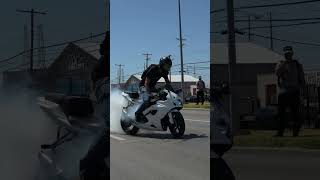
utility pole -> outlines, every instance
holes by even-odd
[[[183,42],[187,40],[183,38],[182,40],[182,46],[183,48],[185,44]],[[180,42],[180,38],[176,38],[179,42]],[[180,47],[181,45],[179,44],[178,46]]]
[[[234,77],[234,72],[236,64],[236,53],[235,34],[234,13],[234,11],[233,0],[227,0],[226,2],[228,22],[228,47],[229,67],[229,85],[230,89],[229,108],[229,114],[231,118],[232,129],[237,132],[239,130],[240,126],[239,118],[237,116],[235,112],[236,107],[235,94],[236,90],[234,84],[235,86]]]
[[[23,63],[27,63],[28,59],[30,58],[29,56],[29,52],[28,52],[29,48],[29,43],[28,34],[28,30],[27,25],[24,25],[24,51],[28,53],[26,53],[24,53],[23,58],[24,58]]]
[[[250,43],[251,39],[251,17],[252,16],[248,15],[248,40]]]
[[[145,69],[149,68],[148,67],[148,63],[151,59],[149,56],[153,55],[149,53],[145,53],[142,55],[146,56],[146,57],[145,61],[146,59]]]
[[[273,47],[273,36],[272,21],[272,15],[270,11],[269,15],[269,19],[270,33],[270,46],[271,50],[275,49]]]
[[[30,55],[30,72],[34,71],[33,70],[33,51],[34,35],[34,15],[37,14],[45,15],[48,13],[46,12],[40,12],[36,11],[33,9],[29,10],[15,10],[18,12],[25,13],[29,13],[31,17],[31,37],[30,42],[31,40]]]
[[[120,86],[121,82],[121,77],[122,67],[125,65],[119,64],[114,64],[119,67],[118,72],[118,83]]]
[[[123,67],[122,69],[122,84],[125,80],[124,79],[124,69]],[[124,67],[124,65],[122,66]]]
[[[40,69],[44,69],[45,67],[45,55],[44,42],[43,29],[43,25],[41,24],[37,26],[38,42],[38,65]]]
[[[179,31],[180,39],[179,37],[180,43],[180,49],[181,65],[181,82],[182,96],[182,100],[184,103],[184,74],[183,70],[184,72],[183,63],[183,45],[182,40],[183,42],[182,34],[181,19],[181,5],[180,0],[178,0],[179,14]]]
[[[110,20],[109,16],[110,8],[110,4],[109,0],[104,0],[104,4],[106,8],[106,11],[104,19],[105,25],[105,29],[108,30],[109,28],[109,24]]]

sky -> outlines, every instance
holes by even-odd
[[[44,32],[45,45],[48,45],[77,39],[90,36],[90,34],[98,34],[105,31],[106,26],[105,19],[106,9],[104,0],[89,1],[67,0],[69,1],[61,0],[50,1],[36,0],[6,0],[5,2],[1,2],[0,11],[0,20],[1,24],[0,35],[0,60],[10,57],[24,50],[24,24],[28,24],[28,29],[30,32],[30,15],[26,14],[17,13],[15,9],[29,10],[33,8],[38,11],[47,11],[48,15],[35,15],[35,29],[38,24],[43,24]],[[15,59],[15,63],[22,62],[22,57]],[[55,51],[62,48],[52,48],[47,51]],[[35,39],[35,47],[37,43]],[[58,56],[57,52],[54,56]]]
[[[272,19],[283,19],[306,18],[320,18],[320,2],[301,5],[267,8],[248,9],[235,12],[235,19],[247,19],[248,14],[260,16],[264,19],[269,19],[269,12],[272,12]],[[273,37],[287,40],[305,42],[320,44],[320,38],[319,33],[320,27],[320,23],[317,24],[277,28],[273,28]],[[320,64],[318,54],[320,47],[317,47],[305,45],[301,45],[284,42],[274,41],[274,50],[282,55],[282,48],[287,45],[293,46],[295,53],[295,58],[299,60],[304,66],[306,70],[320,70]],[[288,0],[236,0],[234,4],[235,7],[251,5],[255,5],[279,3],[292,2]],[[226,23],[218,24],[216,23],[217,21],[226,20],[226,12],[222,12],[220,13],[216,13],[211,16],[212,27],[212,31],[220,31],[226,29]],[[270,48],[270,40],[257,37],[254,37],[252,42],[264,47]],[[211,8],[215,10],[218,9],[225,8],[226,2],[219,0],[212,0]],[[215,34],[211,38],[211,42],[226,42],[227,35]],[[269,28],[265,29],[256,29],[251,31],[255,33],[264,36],[269,36]],[[237,42],[247,42],[247,35],[242,36],[237,34]],[[247,22],[242,23],[237,23],[235,28],[248,28]],[[251,24],[251,26],[268,26],[268,22],[258,23],[256,22]],[[274,22],[274,25],[298,23],[296,22]]]
[[[174,59],[173,65],[180,64],[179,40],[175,39],[179,37],[178,0],[137,0],[133,1],[129,0],[111,0],[111,22],[110,26],[111,38],[111,79],[113,83],[117,83],[117,75],[118,69],[115,64],[124,64],[124,69],[125,81],[132,74],[143,71],[145,60],[143,53],[152,53],[150,64],[159,62],[160,57],[168,55],[172,55]],[[186,39],[183,51],[184,63],[198,62],[203,61],[209,61],[210,29],[210,18],[209,14],[210,8],[210,0],[203,0],[199,1],[189,0],[181,0],[182,29],[184,38]],[[196,65],[197,69],[195,74],[202,75],[204,80],[209,80],[209,63]],[[172,74],[178,74],[181,66],[172,68]],[[199,70],[200,68],[206,70]]]

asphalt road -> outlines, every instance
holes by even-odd
[[[157,132],[143,131],[139,132],[137,136],[131,136],[120,134],[111,134],[111,157],[110,161],[111,165],[111,180],[125,180],[129,179],[134,180],[139,180],[143,179],[152,180],[167,180],[171,179],[180,180],[210,180],[209,129],[209,111],[201,110],[184,110],[182,113],[186,121],[186,131],[183,139],[172,139],[170,132]]]
[[[259,149],[238,149],[236,148],[225,154],[225,159],[233,171],[235,176],[237,180],[280,180],[287,179],[292,180],[315,179],[319,179],[320,175],[319,169],[320,159],[320,151],[296,150]]]

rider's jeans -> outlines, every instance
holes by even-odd
[[[143,102],[149,102],[151,96],[150,92],[147,91],[145,87],[141,86],[143,87],[140,87],[140,89],[142,97]]]
[[[143,102],[136,112],[136,116],[138,116],[142,115],[142,112],[147,108],[149,104],[148,104],[150,100],[151,95],[150,92],[147,91],[145,87],[141,86],[143,87],[140,87],[140,92]]]

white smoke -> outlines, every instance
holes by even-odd
[[[116,133],[124,133],[121,127],[120,121],[123,107],[127,106],[128,101],[122,96],[122,91],[118,89],[112,89],[110,95],[110,128],[111,132]],[[135,119],[135,113],[140,106],[141,104],[141,102],[127,109],[127,117],[130,117],[130,119]]]
[[[126,101],[122,95],[120,90],[116,89],[112,89],[110,95],[110,131],[114,133],[123,133],[123,131],[121,127],[120,121],[122,110],[122,109],[125,105]]]

